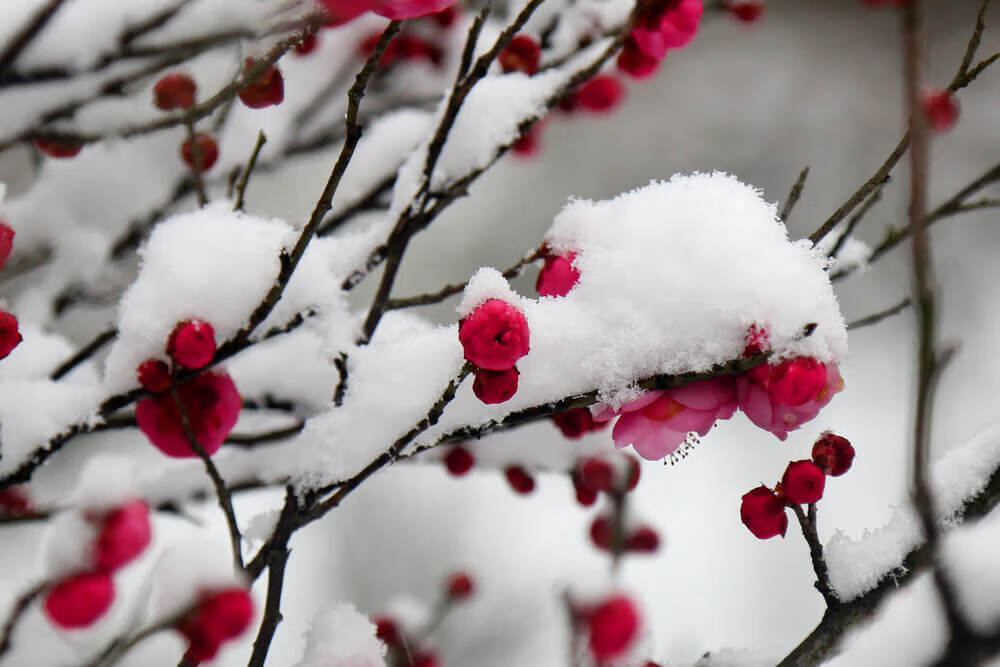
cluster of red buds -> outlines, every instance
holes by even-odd
[[[235,425],[242,406],[242,399],[232,379],[226,372],[217,370],[202,372],[189,379],[175,384],[174,375],[181,369],[199,370],[210,364],[217,352],[213,326],[207,322],[194,319],[178,323],[169,337],[165,351],[174,368],[161,359],[149,358],[137,367],[137,374],[140,384],[155,395],[139,401],[136,406],[136,418],[139,428],[156,447],[171,457],[193,457],[199,455],[192,447],[192,436],[208,455],[214,454],[221,446]]]
[[[522,311],[508,302],[497,298],[491,298],[480,304],[459,322],[459,339],[463,347],[465,359],[474,365],[475,378],[472,390],[480,400],[488,404],[500,403],[509,400],[517,391],[519,373],[515,363],[529,352],[530,332],[526,318]]]
[[[60,579],[46,591],[43,608],[53,624],[62,629],[76,629],[90,626],[106,613],[112,604],[115,596],[113,574],[140,556],[150,543],[152,533],[148,507],[143,500],[132,500],[106,512],[85,514],[85,519],[95,527],[95,537],[92,543],[87,565],[82,570]]]
[[[740,510],[741,521],[759,540],[786,534],[788,523],[786,508],[793,505],[813,504],[821,500],[825,487],[825,476],[842,476],[852,465],[855,454],[854,448],[846,438],[827,431],[813,445],[812,460],[800,460],[789,463],[780,482],[772,489],[763,484],[743,495]]]

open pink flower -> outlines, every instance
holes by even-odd
[[[706,435],[717,419],[729,419],[734,413],[737,406],[734,380],[728,376],[701,380],[688,385],[661,391],[652,391],[624,405],[616,411],[608,407],[598,410],[594,417],[596,421],[606,421],[620,414],[612,433],[617,448],[622,448],[631,445],[640,456],[648,460],[658,460],[673,453],[684,443],[688,432],[696,432],[700,435]]]
[[[737,399],[740,407],[754,424],[773,433],[781,440],[785,440],[789,431],[797,429],[804,423],[814,418],[823,407],[842,389],[844,384],[836,364],[823,364],[812,359],[798,358],[779,364],[758,366],[739,378],[737,384]]]
[[[682,48],[692,41],[697,32],[703,11],[703,0],[659,0],[651,5],[640,18],[631,33],[631,37],[641,51],[649,57],[658,60],[662,59],[670,48]]]

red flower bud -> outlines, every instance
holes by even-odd
[[[611,518],[601,515],[597,515],[593,520],[590,527],[590,534],[591,540],[595,547],[602,550],[610,551],[614,542],[614,526]]]
[[[23,339],[19,330],[17,318],[12,314],[4,310],[0,309],[0,359],[6,358]]]
[[[581,478],[577,470],[571,471],[571,480],[574,487],[576,499],[579,504],[583,506],[588,506],[593,505],[597,498],[597,492],[583,483]]]
[[[638,610],[630,599],[622,595],[617,595],[607,599],[591,611],[586,618],[589,634],[588,646],[598,661],[604,661],[620,655],[626,651],[636,636],[639,628],[640,620]]]
[[[658,533],[652,528],[648,526],[641,526],[630,535],[626,539],[625,547],[627,551],[642,553],[652,553],[658,550],[660,543],[660,539]]]
[[[47,592],[44,602],[45,612],[54,625],[64,629],[74,629],[88,627],[97,621],[110,607],[113,602],[115,593],[113,579],[106,573],[93,572],[76,574],[61,580]]]
[[[213,659],[222,643],[239,637],[249,626],[254,616],[254,602],[248,591],[240,588],[232,588],[214,592],[204,596],[190,614],[178,624],[177,629],[188,641],[188,649],[185,656],[196,663]]]
[[[612,110],[622,102],[625,94],[624,86],[618,79],[610,75],[597,75],[585,83],[576,91],[574,96],[578,105],[587,110],[600,113]]]
[[[515,36],[507,46],[498,54],[498,60],[504,72],[520,71],[530,75],[537,73],[541,54],[541,47],[535,39],[528,35],[520,34]]]
[[[134,500],[114,510],[105,516],[101,523],[94,547],[94,556],[95,566],[99,571],[112,573],[132,561],[144,551],[151,541],[151,529],[148,506],[143,500]]]
[[[153,91],[155,107],[165,111],[176,109],[188,109],[195,105],[197,87],[195,82],[188,74],[179,72],[163,75],[155,85]]]
[[[412,662],[412,667],[440,667],[441,664],[439,659],[436,654],[428,651],[419,653],[414,656]]]
[[[528,353],[530,333],[526,318],[518,308],[500,299],[493,298],[486,301],[477,307],[459,322],[459,340],[463,346],[465,358],[480,368],[488,370],[507,370],[512,368],[517,360]]]
[[[257,109],[280,104],[283,100],[284,94],[283,77],[279,69],[272,65],[254,82],[243,88],[238,94],[241,101],[249,108]],[[252,67],[254,63],[253,58],[247,58],[244,71]]]
[[[12,250],[15,231],[0,219],[0,270],[4,266]]]
[[[469,597],[474,593],[475,587],[474,582],[470,576],[463,572],[456,572],[449,576],[446,583],[447,595],[454,600],[463,600]]]
[[[811,461],[805,460],[790,462],[782,478],[781,485],[782,492],[789,501],[798,504],[805,504],[814,503],[821,499],[825,484],[825,476],[822,470]]]
[[[507,370],[495,371],[480,369],[475,369],[475,379],[473,385],[473,392],[484,404],[495,404],[507,401],[517,392],[519,372],[515,366]]]
[[[227,373],[215,372],[205,372],[177,386],[180,401],[186,411],[190,425],[197,440],[209,455],[215,454],[235,425],[242,405],[242,400],[233,381]],[[139,428],[155,446],[168,456],[177,457],[192,457],[197,455],[192,449],[172,392],[140,400],[136,406],[136,417]]]
[[[203,133],[195,133],[194,138],[194,144],[189,138],[181,144],[181,158],[189,168],[194,169],[199,165],[198,171],[206,171],[212,168],[218,159],[219,152],[216,140],[210,135]],[[200,154],[196,156],[196,147]]]
[[[960,113],[960,106],[957,98],[950,90],[930,90],[923,96],[923,108],[932,129],[937,132],[941,132],[951,129],[957,121]]]
[[[15,516],[27,514],[32,511],[32,503],[25,487],[15,486],[0,490],[0,515],[7,516]]]
[[[619,71],[637,79],[644,79],[654,74],[658,68],[659,60],[643,52],[633,38],[628,37],[622,50],[619,54],[616,63]]]
[[[572,439],[578,439],[587,433],[604,429],[611,422],[595,422],[588,408],[574,408],[554,414],[551,418],[565,437]]]
[[[630,455],[626,455],[627,466],[625,485],[625,491],[630,492],[636,488],[640,479],[641,469],[638,459]]]
[[[603,458],[597,457],[589,457],[582,460],[578,466],[579,475],[582,483],[594,491],[613,492],[616,486],[615,482],[616,472],[613,466]]]
[[[175,362],[186,368],[194,369],[201,368],[210,363],[216,351],[216,344],[213,327],[205,321],[195,319],[182,322],[176,326],[168,339],[167,352]]]
[[[469,472],[473,466],[475,462],[473,455],[466,449],[460,446],[452,447],[443,459],[448,473],[454,476],[462,476]]]
[[[45,139],[36,139],[33,143],[40,152],[49,157],[58,159],[75,157],[84,148],[82,143],[69,140]]]
[[[148,359],[138,366],[137,371],[138,379],[141,385],[147,390],[155,393],[159,393],[165,391],[170,386],[171,382],[170,370],[166,363],[161,360],[155,359]]]
[[[816,442],[813,447],[812,454],[813,462],[826,474],[832,476],[841,476],[849,470],[855,457],[855,450],[849,441],[845,438],[827,431]]]
[[[515,464],[504,469],[504,473],[507,480],[514,491],[520,494],[529,494],[535,489],[535,481],[531,474],[522,467]]]
[[[391,647],[401,645],[403,641],[402,635],[396,622],[392,619],[386,616],[376,616],[372,619],[376,627],[376,637],[382,640],[386,645]]]
[[[539,273],[536,283],[536,291],[542,296],[560,297],[565,295],[573,288],[580,278],[580,272],[571,264],[577,253],[571,253],[567,256],[557,255],[551,255],[546,258],[544,265]]]
[[[760,0],[736,0],[729,3],[726,8],[734,17],[743,22],[752,23],[760,19],[764,10],[764,3]]]
[[[787,530],[788,522],[784,502],[770,489],[762,485],[743,495],[740,510],[741,521],[758,539],[767,539],[779,535],[784,536]]]

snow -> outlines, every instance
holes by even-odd
[[[375,637],[375,625],[350,603],[340,603],[324,609],[316,617],[311,628],[306,636],[306,650],[302,660],[297,667],[372,667],[383,666],[386,649],[383,643]]]
[[[874,531],[866,531],[859,539],[851,539],[843,533],[836,533],[825,549],[833,586],[842,600],[850,600],[872,589],[883,579],[901,567],[904,556],[923,542],[919,521],[911,505],[895,508],[892,519],[884,526]],[[965,501],[974,497],[985,488],[990,476],[1000,465],[1000,422],[987,427],[963,446],[954,448],[932,464],[931,483],[939,520],[944,526],[953,523]]]
[[[845,325],[824,269],[826,258],[803,242],[791,242],[772,205],[765,202],[757,190],[723,173],[677,176],[603,202],[573,201],[559,213],[545,241],[557,251],[575,249],[582,279],[566,297],[531,299],[513,296],[501,274],[489,268],[476,272],[459,309],[460,315],[491,296],[516,301],[526,315],[531,331],[531,352],[519,361],[520,385],[517,394],[505,404],[485,406],[472,395],[470,381],[463,384],[439,423],[415,440],[424,445],[457,427],[489,423],[515,411],[597,389],[603,402],[617,404],[635,395],[635,381],[655,375],[703,371],[741,356],[746,330],[753,323],[765,325],[778,356],[809,355],[824,361],[839,361],[847,351]],[[456,327],[432,327],[411,316],[384,317],[370,346],[349,353],[350,379],[344,407],[310,419],[298,442],[298,473],[306,483],[337,481],[356,472],[423,417],[462,363]],[[800,335],[808,322],[818,324],[810,337]]]
[[[147,358],[163,356],[168,336],[178,322],[194,318],[203,319],[213,326],[218,344],[230,338],[246,323],[250,314],[267,293],[279,271],[279,250],[292,247],[297,235],[287,224],[232,212],[226,203],[216,203],[196,212],[179,215],[158,225],[140,254],[142,259],[139,274],[122,298],[118,323],[119,335],[107,358],[105,375],[107,387],[112,393],[135,386],[135,368]],[[330,271],[325,258],[337,246],[334,240],[315,239],[307,250],[276,308],[259,328],[258,334],[290,321],[293,316],[311,307],[323,311],[334,333],[327,335],[335,341],[337,330],[343,338],[349,333],[342,328],[348,323],[343,296],[328,286],[338,284],[341,278]]]

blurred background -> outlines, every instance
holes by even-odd
[[[896,144],[904,126],[897,17],[891,11],[873,11],[858,0],[769,0],[762,20],[747,26],[720,12],[709,12],[693,45],[670,54],[652,80],[628,83],[627,101],[611,116],[561,118],[545,127],[540,154],[528,160],[507,156],[410,247],[396,288],[397,295],[419,294],[466,278],[479,266],[507,267],[538,242],[568,197],[607,198],[679,172],[725,170],[758,187],[780,206],[803,166],[811,167],[802,198],[789,219],[791,237],[807,236],[877,168]],[[888,521],[893,507],[907,501],[914,347],[912,314],[908,311],[873,327],[851,332],[849,356],[841,368],[847,388],[814,420],[782,442],[742,420],[723,422],[675,466],[647,463],[631,508],[660,531],[665,543],[657,555],[626,558],[622,581],[641,599],[646,619],[645,656],[665,664],[690,665],[706,652],[747,648],[749,664],[773,664],[813,628],[823,612],[805,545],[793,523],[786,538],[758,541],[739,523],[739,496],[761,483],[774,484],[789,459],[806,458],[816,435],[829,428],[850,438],[858,453],[852,471],[831,481],[819,509],[820,535],[824,543],[838,530],[855,537]],[[466,667],[550,667],[568,664],[566,623],[560,597],[567,584],[605,578],[610,562],[590,545],[587,529],[596,509],[577,506],[565,475],[542,476],[533,495],[515,496],[499,472],[482,470],[455,480],[438,467],[405,465],[378,474],[333,514],[294,538],[280,625],[268,665],[294,665],[302,655],[303,635],[317,609],[333,601],[351,600],[364,612],[378,611],[400,593],[433,603],[448,572],[461,568],[475,575],[480,592],[445,621],[436,639],[446,665]],[[942,337],[960,346],[940,385],[933,427],[936,454],[960,444],[997,418],[1000,384],[995,340],[1000,331],[1000,221],[996,212],[986,211],[942,221],[932,234],[942,300]],[[1000,161],[1000,69],[991,69],[961,94],[962,116],[954,130],[934,138],[931,168],[932,207]],[[333,151],[312,156],[278,175],[256,175],[247,209],[288,219],[302,219],[312,207],[333,159]],[[908,252],[901,247],[869,269],[835,285],[847,321],[896,304],[909,291]],[[932,7],[929,73],[943,87],[956,71],[979,9],[977,0],[936,0]],[[904,224],[907,177],[904,163],[857,235],[874,244],[889,225]],[[562,437],[546,422],[492,438],[489,447],[518,446]],[[126,665],[171,665],[175,640],[162,637],[132,653]],[[23,156],[9,151],[0,161],[0,179],[16,191],[28,182]],[[40,531],[26,528],[3,560],[27,556]],[[244,517],[277,502],[275,495],[243,497],[236,509]],[[440,322],[455,321],[454,300],[422,311]],[[1000,50],[1000,28],[987,28],[980,57]],[[242,664],[246,645],[224,650],[218,665]],[[513,284],[522,293],[533,294],[533,269]],[[366,301],[375,283],[370,281],[352,297]],[[219,520],[211,503],[201,512],[208,521]],[[993,7],[989,24],[1000,27],[1000,8]],[[891,656],[873,657],[873,664],[892,664]],[[587,438],[609,439],[606,431]]]

